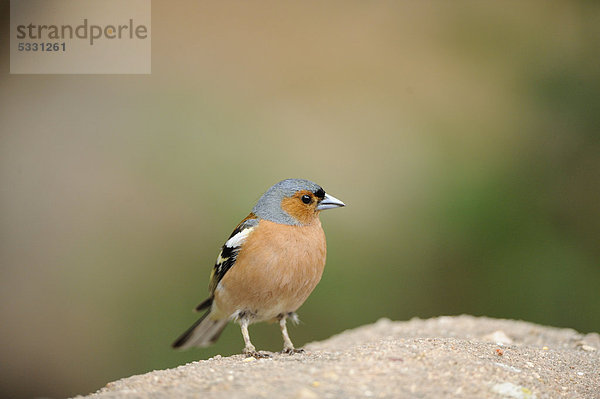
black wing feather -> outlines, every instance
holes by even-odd
[[[215,289],[226,273],[234,266],[237,259],[237,256],[241,248],[241,244],[237,246],[229,246],[225,243],[222,248],[217,261],[214,266],[210,281],[209,288],[211,298],[213,297]],[[254,228],[259,222],[255,215],[251,214],[246,218],[237,226],[229,237],[228,240],[247,229]]]

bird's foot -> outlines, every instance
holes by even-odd
[[[272,356],[268,353],[263,351],[257,351],[253,348],[244,348],[243,353],[247,357],[253,357],[257,359],[265,358],[269,358]]]
[[[287,347],[289,348],[285,348],[279,353],[291,355],[300,353],[304,353],[305,351],[304,349],[300,348],[297,349],[292,347]]]

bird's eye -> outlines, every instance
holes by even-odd
[[[306,204],[309,204],[311,201],[311,197],[308,195],[303,195],[301,198],[302,202]]]

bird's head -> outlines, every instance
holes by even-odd
[[[322,210],[346,206],[343,202],[328,194],[317,184],[308,180],[302,179],[287,179],[279,182],[268,189],[258,201],[252,212],[261,219],[269,220],[276,223],[292,225],[308,225],[315,221]]]

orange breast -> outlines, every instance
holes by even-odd
[[[280,314],[296,311],[311,293],[321,278],[326,258],[326,241],[319,219],[315,218],[315,222],[307,226],[293,226],[277,224],[263,219],[244,243],[235,264],[225,275],[215,293],[215,303],[221,312],[230,315],[237,311],[251,312],[255,321],[273,319]]]

